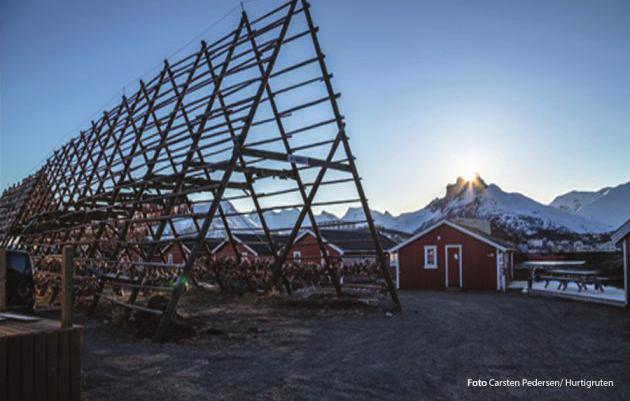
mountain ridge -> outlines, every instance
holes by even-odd
[[[630,182],[611,187],[605,187],[596,191],[571,191],[556,197],[549,205],[564,210],[568,210],[580,216],[607,224],[614,229],[621,225],[630,215]]]
[[[573,191],[557,197],[548,205],[538,202],[520,193],[503,191],[497,184],[488,184],[479,176],[469,181],[459,176],[455,182],[447,184],[443,197],[436,197],[425,206],[416,210],[395,215],[387,211],[370,210],[376,224],[385,228],[408,233],[417,232],[440,220],[448,218],[464,218],[481,219],[489,221],[494,232],[504,238],[519,241],[539,237],[576,239],[580,236],[591,235],[599,236],[608,234],[616,228],[615,224],[600,221],[586,213],[596,215],[603,210],[610,211],[610,199],[621,205],[630,204],[630,183],[604,188],[598,191]],[[352,227],[365,225],[363,210],[359,207],[349,207],[341,217],[324,210],[314,215],[319,225],[327,224]],[[299,214],[297,207],[281,210],[264,212],[265,220],[271,230],[290,230]],[[230,218],[230,224],[243,230],[260,228],[260,219],[256,213]],[[221,229],[222,224],[218,219],[211,224],[214,229]],[[198,205],[194,208],[197,213],[207,209],[207,205]],[[222,203],[225,210],[236,211],[232,204]],[[617,226],[623,223],[630,213],[630,209],[622,220]],[[307,218],[304,226],[311,225]],[[180,227],[186,231],[193,227]],[[620,215],[626,213],[622,208]]]
[[[436,197],[424,207],[414,211],[402,213],[396,216],[386,211],[370,210],[377,225],[404,232],[413,233],[444,218],[455,218],[460,217],[485,219],[490,221],[494,229],[511,237],[526,238],[553,232],[564,234],[598,234],[610,232],[614,228],[585,217],[578,216],[570,211],[540,203],[522,194],[505,192],[497,184],[488,184],[478,175],[474,180],[468,181],[461,177],[446,186],[446,191],[443,197]],[[317,217],[318,222],[341,224],[345,223],[349,224],[365,220],[362,209],[358,207],[351,207],[340,217],[324,211],[319,216],[326,216],[326,219]],[[276,218],[280,215],[287,216],[291,211],[278,211],[268,217]],[[297,208],[292,213],[297,214]],[[256,220],[257,216],[250,219]],[[275,227],[271,222],[270,227]]]

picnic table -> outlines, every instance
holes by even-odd
[[[551,281],[557,281],[558,285],[557,289],[562,291],[566,290],[570,282],[575,282],[578,287],[578,292],[584,291],[588,291],[587,285],[592,284],[594,287],[595,291],[599,291],[603,293],[604,289],[602,283],[603,279],[599,276],[600,272],[597,270],[569,269],[555,269],[539,276],[539,279],[545,280],[545,287],[546,289]]]

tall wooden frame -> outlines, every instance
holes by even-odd
[[[283,273],[291,247],[302,228],[308,226],[315,235],[332,284],[339,295],[342,290],[319,229],[317,209],[355,203],[361,207],[366,218],[360,222],[370,231],[376,255],[394,305],[400,305],[349,142],[344,121],[317,33],[307,0],[291,0],[253,20],[243,11],[235,29],[212,43],[202,42],[199,50],[174,62],[165,61],[162,70],[148,82],[140,81],[138,90],[91,123],[91,127],[53,153],[33,179],[15,217],[0,233],[0,246],[25,246],[37,257],[56,253],[65,245],[74,245],[76,261],[102,271],[125,272],[135,283],[125,305],[134,306],[149,269],[169,269],[179,276],[162,316],[157,336],[162,336],[171,319],[193,268],[201,255],[209,251],[205,238],[218,231],[226,235],[239,258],[234,233],[244,229],[233,222],[244,215],[256,215],[260,226],[254,230],[273,253],[273,284],[282,283],[287,293],[292,290]],[[298,220],[290,227],[270,229],[265,213],[289,207],[299,208]],[[184,241],[193,244],[182,265],[169,264],[161,250],[173,243],[183,252]],[[252,209],[239,212],[227,207],[229,202],[247,205]],[[287,238],[281,245],[274,239],[276,230],[284,232]],[[337,195],[355,192],[357,197],[340,199]],[[328,186],[337,187],[329,192],[321,189]]]

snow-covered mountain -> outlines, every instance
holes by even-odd
[[[478,176],[474,181],[467,181],[459,177],[456,182],[447,186],[444,197],[435,199],[425,207],[414,212],[405,213],[393,218],[395,222],[391,228],[409,232],[417,231],[441,219],[459,217],[482,219],[490,221],[494,231],[515,238],[526,238],[550,232],[560,233],[601,233],[610,231],[607,225],[576,215],[572,213],[539,203],[519,193],[507,193],[495,184],[488,185]]]
[[[488,185],[480,176],[470,182],[460,177],[452,184],[447,185],[445,196],[435,199],[419,210],[405,213],[395,216],[388,212],[371,211],[377,225],[390,229],[411,233],[416,232],[442,219],[458,217],[490,220],[493,232],[508,239],[518,240],[535,237],[557,237],[565,235],[576,235],[608,233],[622,222],[630,215],[630,183],[592,193],[572,192],[559,197],[550,205],[544,205],[519,193],[507,193],[495,184]],[[291,229],[299,214],[299,209],[290,208],[284,210],[265,212],[265,220],[271,229]],[[362,223],[365,219],[362,208],[354,207],[348,209],[342,218],[325,211],[316,215],[317,222],[321,224],[332,223]],[[260,221],[256,212],[248,215],[228,217],[230,226],[241,231],[260,229]],[[175,223],[178,233],[193,232],[193,219],[184,219]],[[226,201],[221,204],[227,215],[237,212],[232,204]],[[212,223],[213,231],[219,231],[224,227],[218,216]],[[207,210],[208,204],[197,204],[194,212],[199,213]],[[305,225],[310,224],[306,218]]]
[[[371,211],[377,225],[392,229],[411,233],[419,230],[442,219],[460,217],[490,220],[494,232],[509,238],[526,238],[530,237],[569,234],[591,234],[605,233],[611,230],[610,226],[589,218],[579,216],[568,210],[563,210],[537,202],[519,193],[507,193],[498,186],[493,184],[487,185],[482,178],[478,177],[471,182],[459,177],[455,183],[447,185],[446,192],[443,197],[435,199],[423,208],[395,216],[388,212]],[[272,226],[290,227],[298,211],[290,209],[269,215]],[[365,221],[365,217],[361,208],[349,208],[339,221],[348,223]],[[326,215],[326,220],[318,216],[318,222],[334,222],[337,217],[324,211],[320,216]],[[253,216],[251,220],[258,221]]]
[[[286,229],[290,230],[299,216],[300,210],[296,208],[290,208],[282,210],[264,212],[265,221],[270,229]],[[324,211],[314,216],[318,224],[325,224],[325,223],[338,221],[338,217],[331,213]],[[256,226],[260,226],[260,221],[259,216],[255,213],[248,215],[248,217]],[[307,215],[304,225],[311,225]]]
[[[581,191],[572,191],[565,194],[556,197],[549,205],[568,212],[573,213],[577,213],[584,205],[592,202],[598,197],[602,195],[600,191],[595,192]],[[602,191],[610,189],[606,188]]]
[[[256,229],[258,226],[256,222],[251,220],[249,216],[245,215],[237,215],[238,211],[230,201],[222,201],[221,206],[229,225],[232,229],[236,229],[242,232],[251,229]],[[176,232],[180,235],[196,233],[194,220],[191,218],[174,219],[174,225]],[[218,215],[211,221],[211,228],[209,232],[209,236],[217,235],[222,236],[221,232],[224,228],[223,222]],[[200,203],[193,206],[193,213],[202,213],[207,212],[210,206],[210,202],[206,203]],[[164,232],[165,235],[172,235],[171,227],[167,225]],[[197,222],[200,227],[203,222],[203,218],[196,218]]]
[[[252,213],[240,215],[238,211],[230,201],[222,201],[221,206],[231,229],[241,233],[246,232],[253,232],[260,231],[261,226],[259,217],[257,213]],[[296,208],[289,208],[284,210],[264,212],[265,221],[270,229],[274,230],[283,229],[290,230],[293,226],[299,215],[299,210]],[[192,218],[180,218],[174,220],[175,229],[179,235],[193,233],[195,232],[194,222]],[[212,221],[209,236],[222,236],[224,228],[222,221],[218,214]],[[319,214],[314,215],[318,224],[323,224],[331,222],[338,222],[339,218],[334,214],[324,211]],[[207,212],[210,206],[210,202],[195,204],[192,211],[197,214]],[[166,226],[165,231],[165,235],[171,235],[172,233],[170,226]],[[200,226],[203,223],[203,219],[198,216],[197,221]],[[309,226],[310,222],[307,217],[303,226]]]
[[[614,187],[607,187],[600,190],[591,192],[587,191],[572,191],[556,197],[549,205],[562,210],[569,211],[585,218],[600,222],[606,225],[611,229],[617,228],[627,220],[630,216],[630,182]]]
[[[388,211],[382,212],[372,210],[372,216],[374,220],[376,225],[392,228],[397,224],[397,218],[391,215]],[[340,220],[347,223],[360,222],[365,221],[365,216],[362,207],[350,207],[346,212]]]

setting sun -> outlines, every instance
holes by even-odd
[[[469,169],[464,172],[463,176],[466,181],[473,181],[478,176],[478,172],[476,170],[472,169]]]

